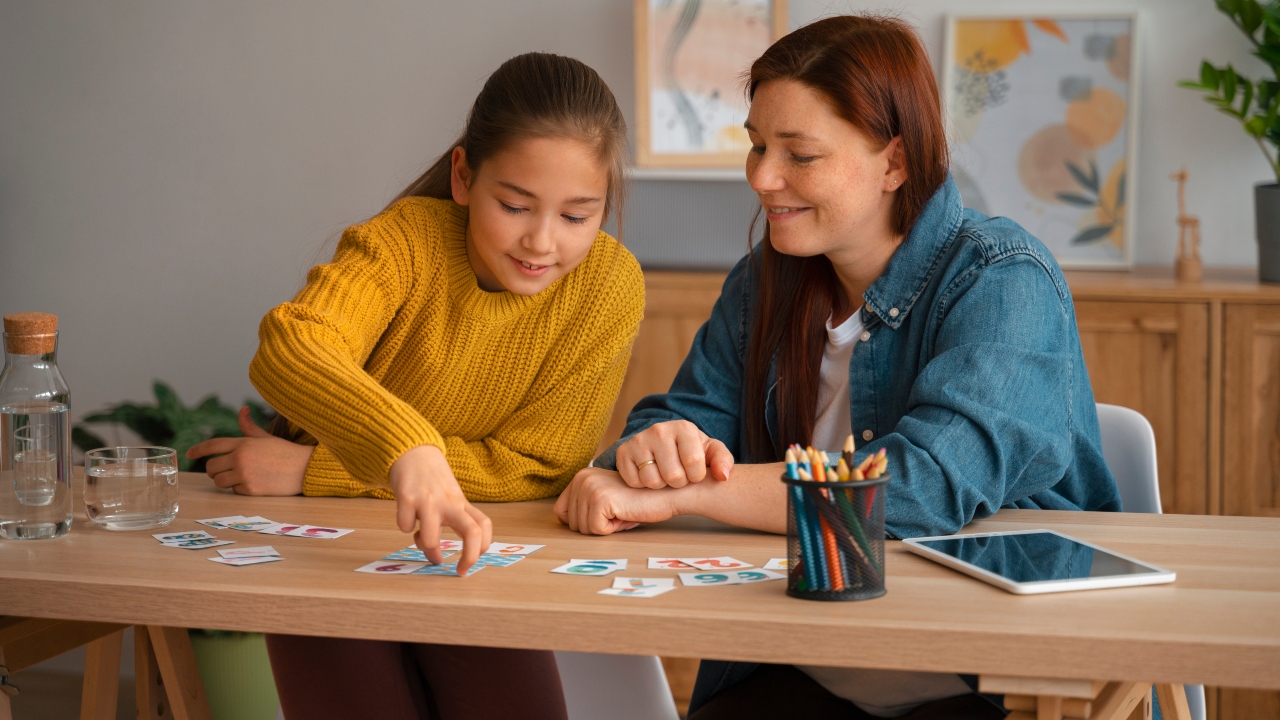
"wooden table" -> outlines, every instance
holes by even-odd
[[[213,534],[245,546],[271,544],[286,558],[283,562],[238,568],[207,562],[216,552],[164,548],[147,533],[106,532],[78,518],[71,533],[58,541],[0,542],[0,614],[99,622],[598,652],[850,666],[873,661],[879,668],[978,673],[987,687],[1050,697],[1101,691],[1090,679],[1280,689],[1280,519],[1002,510],[996,517],[970,525],[969,532],[1046,526],[1178,572],[1173,585],[1024,597],[1009,594],[906,552],[898,542],[887,543],[887,596],[868,602],[818,603],[787,598],[782,581],[718,588],[685,588],[648,600],[597,595],[612,579],[573,577],[548,572],[571,558],[629,558],[628,574],[673,577],[674,573],[644,569],[649,556],[730,555],[757,565],[785,554],[785,539],[691,517],[602,538],[583,537],[556,523],[549,501],[482,506],[494,521],[495,540],[540,543],[548,546],[511,567],[485,569],[470,577],[376,576],[352,571],[412,542],[394,527],[394,503],[368,499],[240,497],[218,490],[203,475],[183,474],[180,517],[166,530],[200,529],[193,519],[238,514],[263,516],[279,521],[357,528],[356,532],[332,541],[214,530]]]

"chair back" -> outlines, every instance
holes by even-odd
[[[560,674],[569,720],[678,720],[678,715],[660,659],[655,656],[636,656],[556,651],[555,655]]]

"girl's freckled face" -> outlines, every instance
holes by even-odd
[[[455,151],[454,199],[469,208],[467,243],[468,255],[481,287],[492,292],[507,290],[519,295],[535,295],[577,267],[586,257],[601,227],[608,188],[608,173],[594,146],[580,140],[563,138],[528,138],[519,140],[484,161],[474,175],[458,164],[459,151]]]

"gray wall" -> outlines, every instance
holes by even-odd
[[[297,290],[309,265],[324,259],[342,228],[375,213],[457,135],[466,109],[488,73],[507,56],[534,49],[574,55],[596,68],[611,85],[629,118],[633,107],[631,3],[620,0],[578,0],[427,2],[309,0],[45,1],[0,3],[0,313],[39,309],[62,316],[62,366],[72,386],[76,415],[114,401],[147,398],[152,378],[168,379],[188,402],[213,391],[234,402],[254,393],[245,375],[262,313]],[[1250,184],[1266,178],[1267,167],[1241,131],[1174,82],[1195,72],[1202,55],[1254,70],[1243,40],[1207,0],[1133,0],[1144,16],[1137,262],[1170,263],[1175,229],[1173,186],[1164,177],[1185,162],[1191,170],[1190,209],[1203,218],[1204,255],[1210,264],[1254,265]],[[744,184],[637,182],[625,239],[647,267],[727,266],[743,253],[753,197]],[[919,23],[935,59],[941,49],[944,11],[1017,11],[1062,6],[1047,0],[883,3],[791,1],[792,27],[825,14],[888,5]],[[1112,10],[1114,2],[1079,0],[1074,9]]]

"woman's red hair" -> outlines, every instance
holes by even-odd
[[[881,148],[900,136],[908,177],[895,194],[892,223],[895,232],[905,237],[948,174],[948,155],[937,87],[925,49],[912,27],[897,18],[868,15],[829,17],[798,29],[773,44],[750,68],[748,93],[751,98],[763,83],[782,79],[798,81],[824,95],[835,112]],[[815,418],[826,323],[838,301],[839,284],[829,260],[823,255],[808,258],[783,255],[772,247],[766,222],[759,263],[752,261],[752,272],[758,272],[758,293],[746,367],[744,412],[748,461],[763,462],[780,460],[785,446],[797,442],[810,444]],[[765,413],[769,367],[777,355],[777,442],[770,442]],[[857,306],[861,299],[849,298]]]

